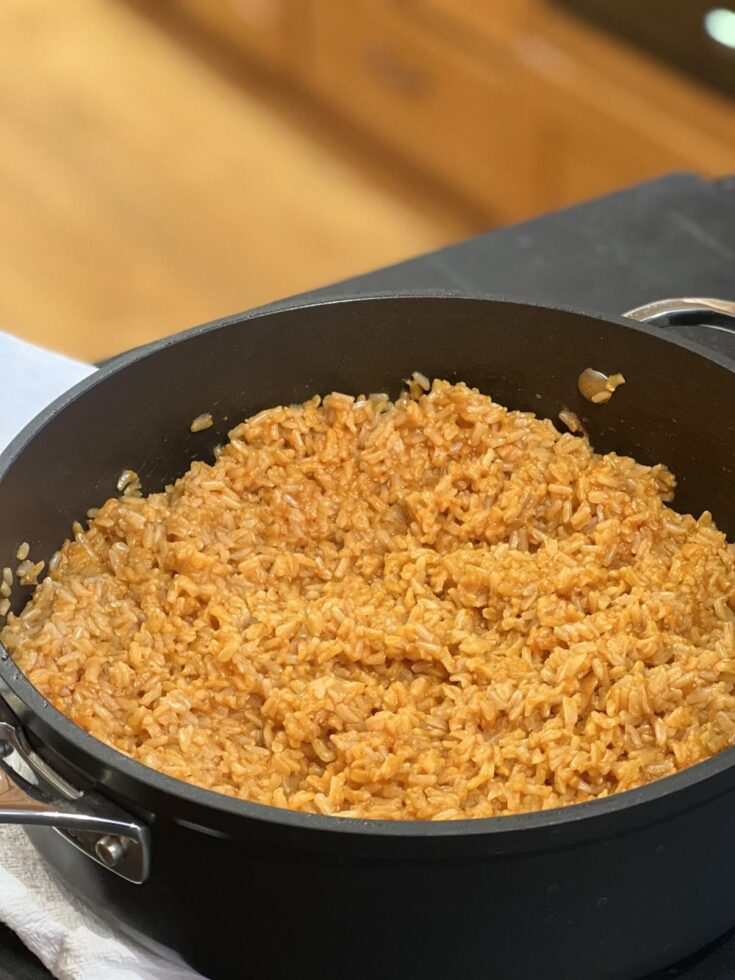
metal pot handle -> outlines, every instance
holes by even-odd
[[[71,786],[48,766],[31,748],[21,728],[5,703],[0,697],[0,823],[51,827],[90,858],[132,883],[141,884],[147,879],[150,869],[150,833],[147,826],[101,795],[94,792],[83,792]],[[31,769],[35,783],[25,778],[11,763],[19,760]]]
[[[625,316],[661,327],[681,325],[700,325],[725,332],[735,332],[735,302],[710,298],[670,298],[649,303],[628,311]]]

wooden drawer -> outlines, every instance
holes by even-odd
[[[279,67],[288,65],[291,43],[306,0],[174,0],[174,4],[191,15],[194,20],[219,37],[270,64]]]
[[[721,152],[708,154],[705,147],[699,153],[697,146],[702,136],[693,130],[689,142],[680,151],[672,149],[653,135],[637,131],[614,120],[607,121],[602,115],[596,120],[586,120],[567,125],[557,124],[549,134],[547,196],[545,204],[548,208],[567,205],[673,172],[696,172],[703,176],[717,177],[735,170],[735,149],[725,157]]]
[[[735,170],[735,104],[713,96],[692,85],[688,79],[542,3],[513,42],[539,92],[539,110],[542,114],[547,168],[546,207],[559,206],[677,170],[692,171],[715,177]]]
[[[686,82],[674,77],[669,78],[670,98],[657,101],[655,90],[662,68],[630,64],[624,76],[614,81],[611,77],[615,66],[604,64],[603,55],[615,51],[605,46],[597,63],[583,61],[574,48],[574,27],[549,15],[514,40],[518,50],[524,51],[524,63],[538,93],[537,105],[542,117],[541,138],[545,149],[545,183],[542,207],[558,207],[674,171],[693,171],[712,177],[735,170],[735,111],[708,99],[696,104],[700,94],[691,92]],[[708,114],[720,120],[710,130]],[[687,112],[681,111],[688,97],[692,102]]]
[[[428,172],[440,178],[484,207],[488,214],[501,220],[514,220],[536,211],[536,117],[525,74],[501,49],[486,45],[481,56],[468,52],[451,37],[446,38],[416,13],[416,5],[398,0],[320,0],[314,5],[312,23],[312,50],[308,68],[310,80],[320,96]]]
[[[451,30],[453,25],[471,35],[478,41],[489,40],[496,42],[506,40],[523,27],[539,0],[493,0],[489,3],[478,2],[478,0],[411,0],[417,12],[444,19],[446,30]]]
[[[549,139],[547,159],[546,206],[550,208],[562,207],[672,172],[701,169],[660,151],[660,147],[633,142],[626,144],[622,139],[624,134],[618,129],[608,129],[592,124],[576,124],[565,127],[561,124],[554,127],[553,138]]]

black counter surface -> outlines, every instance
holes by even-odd
[[[712,182],[684,174],[670,176],[514,226],[497,230],[471,240],[307,294],[297,300],[350,297],[388,292],[447,291],[481,296],[492,295],[616,315],[646,302],[672,296],[703,296],[735,299],[735,176]],[[735,980],[735,931],[712,947],[649,980]],[[0,925],[0,980],[31,980],[50,976],[7,929]],[[735,335],[689,327],[681,330],[735,358]],[[293,304],[294,300],[284,300],[263,309]]]

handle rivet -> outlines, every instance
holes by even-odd
[[[110,868],[116,867],[125,855],[125,846],[123,842],[119,837],[112,835],[105,835],[98,840],[95,845],[95,854],[104,865]]]

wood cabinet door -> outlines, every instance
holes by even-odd
[[[532,95],[526,82],[526,74],[501,48],[486,44],[469,52],[457,37],[445,36],[419,14],[414,4],[397,0],[317,0],[312,9],[312,47],[307,70],[309,80],[320,96],[428,172],[440,178],[500,220],[514,220],[536,211],[535,189],[538,185],[537,122]]]
[[[218,36],[273,66],[282,67],[288,64],[292,32],[307,0],[173,0],[173,4],[186,11],[197,21]]]

